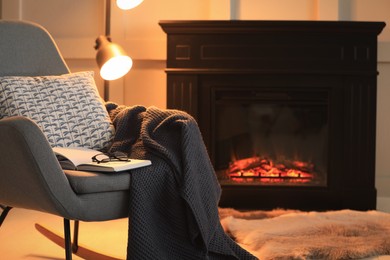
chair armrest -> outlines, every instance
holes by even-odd
[[[68,181],[57,160],[46,138],[40,129],[34,122],[27,118],[23,117],[11,117],[0,120],[0,204],[4,204],[8,206],[32,209],[50,213],[66,217],[71,215],[68,210],[72,208],[72,203],[76,203],[76,196],[70,186]]]

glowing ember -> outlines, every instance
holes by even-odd
[[[314,165],[308,162],[296,161],[289,161],[287,162],[274,164],[274,162],[265,158],[255,157],[238,160],[233,162],[229,165],[229,173],[230,179],[236,182],[252,182],[257,181],[265,183],[278,183],[282,182],[297,183],[307,183],[312,181],[314,177]]]

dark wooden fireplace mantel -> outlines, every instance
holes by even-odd
[[[167,35],[167,107],[186,111],[197,119],[212,161],[215,161],[214,126],[215,117],[214,98],[219,89],[238,90],[242,87],[253,91],[274,90],[291,91],[309,89],[327,93],[329,120],[328,168],[329,172],[327,187],[258,187],[224,186],[220,205],[241,208],[267,208],[282,207],[319,210],[348,208],[365,210],[376,208],[375,169],[375,156],[377,68],[377,37],[386,25],[382,22],[304,21],[161,21],[159,24]]]

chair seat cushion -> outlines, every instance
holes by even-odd
[[[64,170],[66,176],[71,186],[75,193],[80,194],[84,194],[105,192],[109,192],[122,191],[129,190],[131,177],[129,172],[104,173],[94,172],[79,171],[69,170]]]

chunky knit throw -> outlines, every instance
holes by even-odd
[[[111,152],[119,150],[127,153],[133,158],[152,160],[152,166],[131,170],[131,180],[129,210],[129,229],[127,259],[157,259],[161,260],[182,259],[257,259],[240,247],[230,238],[225,234],[221,226],[218,213],[218,206],[221,190],[213,168],[211,164],[196,121],[185,112],[174,110],[163,110],[153,107],[148,108],[140,106],[128,107],[108,103],[106,105],[116,130],[115,136],[110,148]]]

